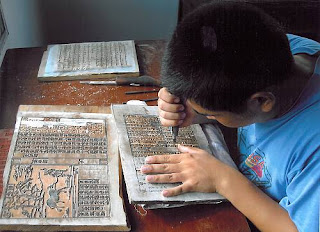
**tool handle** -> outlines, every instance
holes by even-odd
[[[123,85],[138,84],[142,86],[160,86],[160,81],[150,76],[144,75],[145,76],[135,77],[117,77],[116,80],[117,85]]]

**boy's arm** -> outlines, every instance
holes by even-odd
[[[186,192],[198,191],[199,192],[217,192],[225,197],[240,211],[248,218],[262,231],[297,231],[295,225],[290,218],[287,212],[283,208],[255,186],[245,177],[238,171],[221,162],[205,151],[197,148],[179,146],[180,154],[155,156],[147,157],[146,161],[149,165],[144,165],[141,170],[146,174],[152,174],[146,176],[146,181],[154,183],[172,183],[183,182],[178,186],[164,191],[163,195],[168,197],[180,194]]]
[[[227,198],[232,204],[250,220],[254,223],[259,230],[264,231],[298,231],[295,225],[288,215],[287,211],[258,188],[237,170],[229,168],[227,168],[224,175],[223,180],[221,180],[217,190],[220,194]]]

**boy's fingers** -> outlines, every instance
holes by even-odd
[[[150,156],[146,157],[145,162],[148,164],[152,164],[169,163],[177,163],[181,161],[181,157],[180,154],[173,154],[169,155],[160,155]]]
[[[181,125],[184,121],[185,120],[171,120],[165,119],[161,117],[160,116],[160,121],[162,125],[166,127],[171,126],[177,126]]]
[[[183,112],[172,112],[159,110],[159,114],[160,118],[163,118],[167,120],[181,120],[185,118],[186,114]]]
[[[183,193],[190,192],[191,189],[184,184],[182,184],[178,186],[173,188],[164,190],[162,193],[163,196],[166,197],[170,197],[179,195]]]
[[[181,182],[181,179],[179,174],[175,173],[171,173],[169,174],[151,175],[147,175],[146,177],[146,181],[150,183],[176,183]]]
[[[178,170],[177,164],[170,164],[164,163],[166,164],[159,164],[147,165],[143,165],[141,168],[141,172],[145,174],[152,173],[176,173]]]
[[[160,113],[161,111],[172,112],[181,112],[185,110],[185,108],[183,104],[172,103],[164,101],[163,99],[159,98],[158,101],[158,106]]]
[[[168,92],[166,88],[161,88],[158,93],[158,97],[166,102],[171,103],[179,103],[180,101],[179,97],[177,97]]]
[[[178,146],[178,150],[183,153],[188,153],[193,154],[203,150],[194,147],[186,146],[179,144]]]

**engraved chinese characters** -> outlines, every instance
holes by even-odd
[[[130,66],[129,62],[127,59],[126,51],[128,46],[126,41],[115,41],[113,42],[107,42],[85,43],[67,44],[63,44],[59,46],[58,55],[58,62],[55,71],[59,72],[70,71],[80,71],[82,70],[102,68],[126,67]]]
[[[88,42],[65,44],[61,44],[49,45],[47,51],[44,52],[39,69],[38,78],[41,81],[77,80],[80,79],[93,79],[93,80],[101,78],[105,79],[112,78],[123,75],[138,76],[139,74],[139,68],[135,46],[135,42],[132,40],[126,40],[124,41],[94,42]]]
[[[109,198],[108,185],[104,184],[100,184],[100,180],[98,179],[87,179],[89,180],[82,179],[84,180],[79,180],[79,204],[78,217],[100,217],[109,216],[107,210],[106,212],[105,204],[109,204]]]
[[[112,109],[119,135],[119,147],[121,159],[121,163],[127,190],[129,202],[135,204],[143,204],[144,208],[149,209],[173,207],[178,207],[183,205],[200,203],[201,202],[215,202],[224,198],[216,193],[209,193],[193,192],[181,194],[177,196],[167,197],[163,196],[162,191],[166,189],[172,188],[182,183],[150,183],[145,180],[146,175],[141,173],[140,169],[145,163],[146,156],[169,154],[175,155],[178,152],[177,145],[182,144],[202,149],[211,153],[206,135],[202,129],[202,125],[192,125],[188,127],[180,128],[176,143],[173,142],[173,136],[170,128],[162,126],[158,115],[158,106],[127,105],[113,105]]]
[[[37,126],[38,121],[26,121],[32,119],[24,118],[23,117],[19,132],[15,153],[22,153],[24,157],[37,157],[39,153],[53,153],[51,154],[62,153],[75,154],[75,153],[98,154],[104,154],[107,152],[106,141],[101,135],[104,135],[104,129],[103,124],[92,123],[88,122],[86,126],[72,125],[63,125],[63,123],[56,122],[48,123],[51,121],[43,122],[41,127]],[[46,118],[43,120],[55,120]]]
[[[110,217],[109,184],[107,154],[107,138],[104,120],[92,119],[77,119],[46,117],[41,118],[31,117],[21,117],[19,129],[10,169],[1,216],[3,218],[51,218]]]
[[[173,142],[172,134],[169,128],[161,126],[158,116],[146,115],[124,115],[125,123],[128,135],[131,151],[133,158],[135,168],[137,172],[137,176],[139,183],[139,187],[141,191],[156,192],[161,192],[164,188],[164,186],[155,184],[146,183],[145,176],[140,173],[139,169],[143,165],[145,161],[145,157],[152,155],[171,154],[178,153],[177,144],[183,144],[187,146],[199,147],[195,136],[191,128],[180,128],[176,143]]]

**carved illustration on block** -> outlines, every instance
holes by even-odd
[[[57,118],[52,117],[42,118],[23,117],[21,120],[11,166],[1,213],[1,218],[55,218],[110,217],[110,202],[107,153],[107,134],[104,120],[90,119],[79,119]]]

